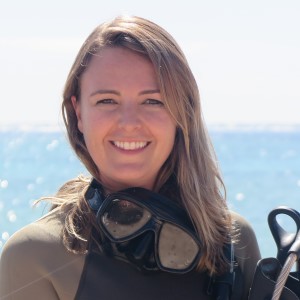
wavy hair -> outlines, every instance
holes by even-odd
[[[102,24],[94,29],[82,46],[70,70],[63,93],[62,111],[69,141],[77,155],[92,175],[101,182],[99,171],[88,151],[82,134],[77,127],[77,118],[70,97],[75,96],[80,102],[80,81],[93,56],[99,54],[103,48],[112,47],[123,47],[144,55],[149,58],[153,65],[157,78],[161,94],[164,100],[166,108],[177,124],[177,129],[174,147],[168,159],[161,168],[155,183],[154,190],[160,192],[171,178],[175,178],[175,188],[179,193],[182,204],[190,215],[202,243],[202,256],[198,266],[198,270],[208,270],[211,274],[220,272],[225,269],[228,263],[223,255],[223,246],[228,240],[232,224],[225,198],[226,192],[219,170],[215,153],[205,126],[201,108],[198,86],[183,52],[171,35],[155,23],[140,17],[119,16],[111,21]],[[58,193],[56,206],[67,207],[68,215],[65,222],[64,235],[65,244],[69,250],[76,252],[85,252],[89,233],[94,225],[94,216],[89,210],[84,198],[84,192],[88,185],[87,179],[79,178],[65,184]]]

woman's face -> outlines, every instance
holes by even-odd
[[[77,114],[79,130],[83,133],[85,142],[88,150],[100,172],[101,181],[112,191],[119,190],[127,187],[136,186],[152,189],[156,177],[161,167],[168,157],[174,145],[176,126],[174,121],[164,106],[164,100],[161,96],[152,63],[146,58],[130,50],[121,47],[117,48],[105,48],[97,55],[93,57],[80,82],[81,94],[80,101],[72,96],[72,102]]]

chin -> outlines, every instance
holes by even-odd
[[[117,190],[120,190],[132,187],[142,187],[148,189],[152,189],[154,181],[155,180],[143,180],[140,176],[136,178],[128,178],[128,176],[125,178],[120,178],[114,180],[115,186]]]

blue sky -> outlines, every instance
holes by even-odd
[[[1,94],[0,127],[9,124],[49,124],[56,125],[61,122],[60,109],[61,95],[65,79],[77,52],[87,36],[98,24],[124,13],[145,17],[161,25],[171,33],[181,46],[185,53],[199,85],[205,119],[210,124],[220,123],[233,124],[245,123],[280,124],[289,124],[300,123],[300,1],[296,0],[279,1],[263,0],[244,1],[240,0],[217,1],[207,0],[166,1],[158,0],[145,1],[127,0],[98,1],[88,0],[82,1],[68,0],[36,1],[32,0],[6,1],[0,0],[0,70]]]

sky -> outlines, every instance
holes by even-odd
[[[0,128],[13,124],[37,126],[41,124],[57,125],[62,124],[60,110],[62,90],[68,73],[78,51],[87,36],[98,24],[111,19],[120,14],[136,15],[152,20],[166,29],[177,41],[185,53],[198,84],[200,92],[204,117],[208,124],[270,124],[287,125],[300,124],[300,0],[254,0],[250,1],[236,0],[186,0],[182,1],[158,0],[145,1],[127,0],[96,1],[92,0],[53,0],[49,1],[29,0],[14,0],[8,1],[0,0],[0,83],[1,87],[0,110]]]

